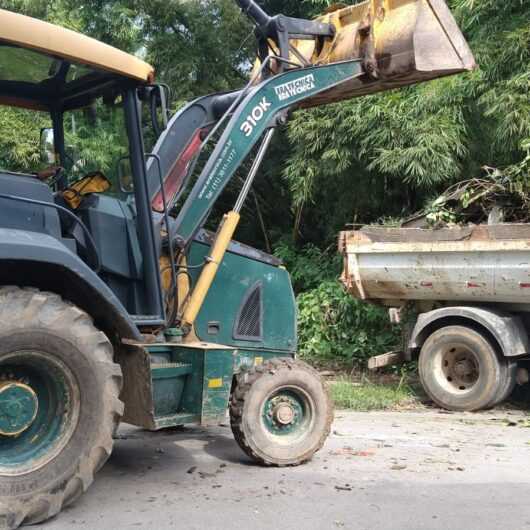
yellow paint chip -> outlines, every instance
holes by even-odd
[[[223,379],[221,378],[218,378],[214,379],[209,379],[208,386],[210,388],[219,388],[223,386]]]

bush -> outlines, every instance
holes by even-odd
[[[338,279],[341,270],[342,258],[337,252],[324,251],[309,243],[299,250],[291,243],[284,240],[275,246],[275,254],[282,259],[290,273],[294,288],[297,294],[299,337],[299,352],[302,357],[310,361],[334,363],[351,366],[362,366],[369,357],[391,350],[400,342],[400,330],[390,324],[385,309],[355,299],[344,290]]]
[[[314,361],[337,361],[342,364],[361,366],[369,357],[394,349],[399,342],[399,330],[390,324],[385,309],[355,299],[344,291],[338,280],[323,282],[317,287],[297,296],[299,316],[299,352],[302,357]]]
[[[335,249],[333,253],[323,251],[312,244],[307,244],[299,250],[294,247],[293,244],[284,240],[277,244],[273,253],[281,259],[289,271],[295,292],[298,293],[317,288],[322,282],[327,280],[331,281],[339,276],[341,268],[342,259]]]

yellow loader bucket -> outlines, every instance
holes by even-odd
[[[291,44],[297,50],[291,54],[291,60],[300,64],[326,64],[359,58],[363,60],[367,74],[363,77],[337,87],[304,102],[304,106],[314,106],[404,86],[474,69],[476,65],[471,51],[444,0],[368,0],[352,6],[335,5],[316,20],[333,25],[336,30],[334,37],[321,40],[292,40]]]

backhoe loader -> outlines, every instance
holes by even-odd
[[[235,439],[248,456],[264,466],[293,466],[307,461],[321,448],[329,432],[333,414],[326,388],[315,370],[297,359],[296,308],[289,275],[278,259],[233,240],[243,205],[276,129],[298,108],[326,104],[473,69],[473,57],[443,0],[369,0],[349,7],[336,6],[314,21],[267,15],[253,0],[236,1],[254,23],[259,56],[248,84],[237,91],[206,96],[190,102],[167,122],[168,96],[164,85],[156,84],[153,67],[137,58],[69,30],[4,10],[0,11],[0,103],[46,115],[53,127],[41,130],[42,154],[52,168],[37,174],[0,171],[0,528],[11,529],[49,519],[84,493],[113,450],[113,436],[120,421],[153,430],[194,423],[206,425],[224,421],[228,410]],[[233,210],[227,212],[215,234],[203,228],[222,190],[252,152],[252,165]],[[85,155],[82,141],[99,139],[98,160],[111,159],[105,171]],[[146,149],[146,115],[158,137],[153,149]],[[209,143],[216,143],[204,164],[197,162]]]

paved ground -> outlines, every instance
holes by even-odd
[[[237,447],[227,426],[206,430],[197,428],[154,434],[124,427],[111,460],[101,472],[88,494],[54,520],[42,526],[43,530],[89,529],[93,530],[144,529],[267,529],[312,530],[331,529],[388,530],[452,529],[459,530],[530,530],[530,431],[528,417],[517,413],[455,414],[424,411],[393,413],[337,413],[333,434],[324,448],[311,463],[292,469],[266,469],[253,466]]]

